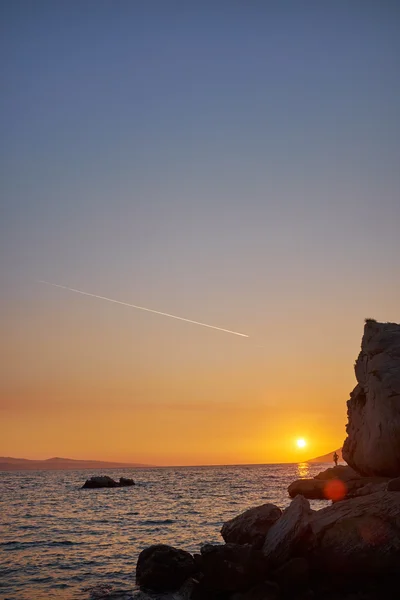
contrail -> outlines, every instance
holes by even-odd
[[[90,293],[62,285],[42,280],[38,280],[38,283],[40,283],[67,290],[87,296],[104,300],[121,305],[137,309],[156,314],[187,322],[216,330],[235,335],[248,338],[249,336],[246,334],[218,327],[189,319],[166,313],[124,302],[110,298]]]

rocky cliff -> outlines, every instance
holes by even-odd
[[[348,403],[348,413],[347,436],[343,448],[343,459],[360,474],[370,476],[375,475],[393,477],[400,475],[400,325],[393,323],[379,323],[371,319],[366,319],[360,353],[355,364],[355,375],[358,383],[351,393]]]

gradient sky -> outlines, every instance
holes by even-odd
[[[355,381],[352,367],[359,350],[364,317],[400,321],[400,5],[390,0],[287,1],[68,0],[2,1],[0,45],[2,79],[1,112],[0,318],[1,322],[0,454],[41,459],[52,455],[167,464],[206,464],[295,461],[335,449],[345,438],[346,401]],[[248,340],[37,283],[38,278],[249,334]],[[297,437],[306,437],[309,447],[299,452],[294,443]]]

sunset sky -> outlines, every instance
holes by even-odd
[[[140,462],[164,465],[287,462],[309,458],[339,448],[345,436],[346,402],[355,383],[353,365],[360,348],[364,317],[400,321],[400,5],[390,0],[283,1],[70,0],[1,2],[0,34],[2,83],[1,104],[0,322],[1,326],[0,455],[33,458],[56,456]],[[244,338],[40,284],[40,279],[247,334]],[[296,446],[298,437],[307,440],[306,448]]]

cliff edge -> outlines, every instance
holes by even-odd
[[[358,383],[350,395],[350,399],[347,403],[348,411],[347,437],[343,446],[343,459],[357,472],[366,476],[378,476],[395,477],[400,475],[400,325],[395,323],[380,323],[368,318],[365,324],[360,353],[355,364],[355,374]]]

